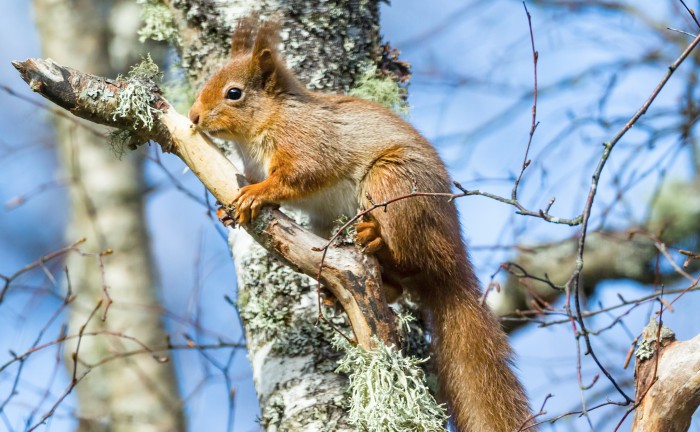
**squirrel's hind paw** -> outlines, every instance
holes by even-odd
[[[355,227],[357,234],[355,239],[357,243],[361,245],[366,253],[374,253],[381,249],[384,245],[384,241],[383,241],[378,223],[374,220],[356,223]]]

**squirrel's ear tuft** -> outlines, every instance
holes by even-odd
[[[305,90],[293,74],[286,67],[284,61],[278,53],[278,46],[280,43],[280,25],[277,20],[263,22],[259,26],[255,34],[252,47],[251,60],[249,64],[249,72],[260,87],[269,92],[277,94],[281,93],[298,95],[304,94]]]
[[[267,21],[260,24],[259,28],[257,30],[253,47],[253,55],[258,56],[263,50],[267,49],[275,52],[280,42],[280,24],[275,21]]]
[[[251,51],[255,42],[255,34],[257,33],[259,24],[259,18],[257,14],[251,14],[251,15],[241,18],[238,23],[232,37],[231,52],[231,56],[233,57],[237,55]]]

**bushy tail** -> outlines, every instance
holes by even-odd
[[[530,413],[528,402],[522,387],[511,368],[511,352],[506,336],[493,314],[480,304],[477,283],[473,277],[467,277],[468,280],[442,280],[444,286],[439,287],[439,295],[425,296],[423,302],[430,312],[434,337],[433,348],[442,396],[449,401],[455,423],[461,432],[517,432],[528,420]]]
[[[454,419],[461,432],[515,432],[528,420],[530,413],[524,391],[510,367],[511,352],[506,336],[497,320],[485,306],[481,306],[479,284],[474,276],[461,238],[458,214],[453,202],[431,197],[415,197],[395,202],[383,210],[374,212],[385,246],[377,255],[385,270],[395,270],[401,277],[401,285],[417,295],[432,324],[433,346],[442,397],[450,403]],[[450,191],[451,182],[439,158],[430,145],[416,131],[410,148],[388,147],[381,158],[377,158],[363,180],[360,197],[368,197],[362,204],[367,208],[376,202],[382,202],[405,195],[408,183],[421,192],[445,193]]]

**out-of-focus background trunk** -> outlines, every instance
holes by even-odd
[[[163,345],[166,335],[161,319],[161,308],[153,275],[144,208],[143,158],[134,152],[118,159],[104,139],[92,130],[108,131],[93,124],[86,128],[59,117],[54,122],[62,173],[69,190],[70,217],[65,236],[69,243],[85,236],[84,251],[98,254],[93,257],[69,255],[66,263],[75,299],[70,310],[68,334],[78,334],[100,298],[103,304],[84,331],[104,333],[96,337],[82,337],[78,353],[78,375],[100,360],[139,348],[138,344],[119,335],[129,335],[149,346]],[[140,27],[140,8],[135,2],[126,0],[34,0],[34,10],[44,55],[83,71],[111,77],[126,72],[149,48],[138,41],[137,31]],[[173,364],[158,362],[149,354],[114,360],[94,368],[77,387],[79,431],[183,431],[182,410]],[[66,343],[66,365],[72,371],[77,340]],[[108,306],[103,290],[107,291],[113,303]],[[112,254],[98,255],[109,248]]]

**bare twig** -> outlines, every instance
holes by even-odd
[[[603,373],[628,403],[634,402],[619,386],[615,380],[599,360],[593,351],[590,339],[581,313],[580,300],[581,273],[584,265],[583,254],[588,226],[593,204],[597,191],[598,183],[603,170],[612,150],[621,139],[647,111],[675,71],[690,54],[700,42],[700,35],[693,40],[693,41],[669,67],[665,75],[642,106],[609,142],[604,143],[604,151],[594,172],[589,192],[582,216],[582,223],[578,248],[578,254],[576,270],[571,278],[576,313],[575,317],[581,328],[581,333],[586,343],[587,353],[591,356]]]
[[[515,180],[511,195],[511,200],[517,200],[517,190],[520,182],[525,170],[530,164],[528,157],[534,134],[539,122],[537,122],[537,110],[538,88],[537,69],[539,54],[535,47],[531,16],[527,8],[525,1],[523,1],[523,6],[525,10],[527,18],[531,44],[533,58],[534,78],[533,94],[532,115],[532,122],[522,166],[520,172]],[[553,199],[547,210],[547,212],[553,203]]]
[[[43,266],[44,263],[52,260],[73,251],[78,251],[77,246],[85,242],[86,238],[82,238],[71,245],[45,255],[38,260],[25,266],[9,276],[0,275],[0,279],[4,280],[4,284],[2,289],[0,292],[0,304],[1,304],[12,282],[21,275],[35,268]]]
[[[698,27],[699,29],[700,27],[700,21],[698,21],[698,19],[693,9],[690,9],[686,4],[684,0],[679,0],[688,12]]]

